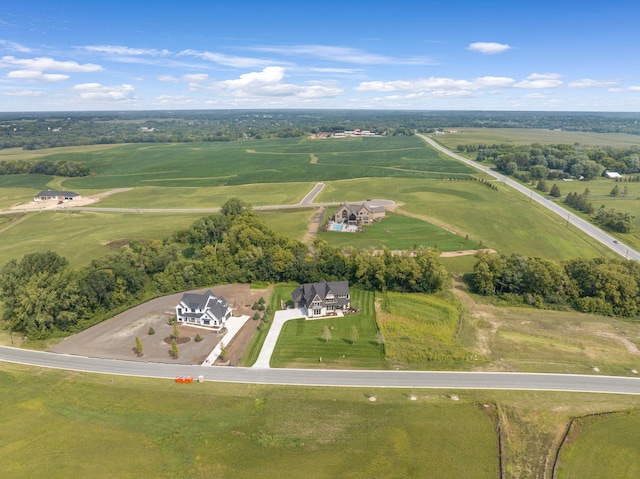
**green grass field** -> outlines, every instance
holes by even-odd
[[[464,239],[468,234],[470,240],[503,253],[519,252],[529,256],[536,256],[559,260],[575,257],[613,256],[612,252],[603,246],[586,238],[582,233],[572,227],[567,227],[563,219],[532,203],[524,196],[506,187],[501,187],[496,191],[478,182],[471,181],[416,180],[410,179],[363,179],[326,184],[317,201],[357,201],[363,198],[386,198],[401,203],[400,211],[455,233]]]
[[[73,267],[87,265],[91,260],[105,255],[117,249],[125,241],[135,239],[161,239],[179,229],[184,229],[203,214],[143,214],[85,211],[67,211],[32,213],[10,217],[12,221],[7,221],[7,217],[0,217],[0,266],[12,259],[20,259],[23,255],[37,251],[54,251],[67,258]]]
[[[284,326],[271,359],[271,367],[315,367],[346,369],[384,369],[383,348],[376,340],[377,329],[374,302],[374,292],[351,290],[352,306],[359,305],[360,313],[349,315],[345,317],[310,320],[301,319],[288,321]],[[353,344],[350,334],[355,325],[359,338]],[[330,329],[331,338],[327,341],[323,335],[325,325]]]
[[[418,401],[408,401],[405,391],[383,390],[374,404],[367,399],[369,391],[354,389],[271,387],[208,383],[180,385],[171,381],[101,376],[0,364],[0,458],[4,479],[109,478],[273,478],[369,478],[426,477],[448,479],[452,477],[495,478],[498,474],[497,437],[490,417],[468,399],[455,403],[440,393],[418,393]]]
[[[416,247],[437,247],[441,251],[453,251],[479,248],[478,243],[456,235],[444,229],[422,220],[390,212],[381,221],[362,228],[366,233],[346,233],[331,231],[318,233],[320,238],[333,245],[341,247],[371,248],[380,249],[387,248],[393,250],[412,250]]]
[[[574,424],[574,429],[570,434],[561,450],[556,477],[560,479],[578,479],[590,477],[626,479],[632,479],[640,477],[640,415],[637,410],[630,413],[616,413],[578,419]]]
[[[287,184],[286,188],[274,183],[257,185],[245,185],[229,187],[176,187],[166,188],[158,186],[139,187],[126,191],[108,196],[100,201],[96,206],[105,207],[144,208],[169,208],[173,209],[186,208],[208,208],[221,207],[230,197],[238,197],[252,205],[265,205],[294,204],[300,202],[309,191],[314,187],[315,183],[292,183]]]

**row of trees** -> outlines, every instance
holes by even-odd
[[[132,242],[117,253],[95,260],[87,267],[72,270],[66,260],[53,252],[27,254],[22,259],[9,261],[0,271],[0,299],[4,304],[4,316],[13,331],[19,331],[34,337],[46,337],[58,331],[72,331],[84,328],[125,308],[154,296],[218,284],[243,282],[314,282],[322,280],[348,280],[354,285],[369,289],[417,292],[431,292],[440,290],[448,277],[436,250],[422,249],[411,255],[396,255],[353,249],[345,252],[318,240],[311,251],[302,243],[278,235],[269,229],[247,204],[237,199],[231,199],[222,208],[220,213],[198,220],[190,227],[165,240]]]
[[[568,260],[560,263],[540,258],[530,258],[516,253],[509,256],[481,252],[476,255],[472,285],[475,292],[484,295],[497,295],[509,300],[537,306],[550,305],[572,307],[580,311],[616,316],[635,317],[640,311],[640,264],[632,261],[616,260],[609,260],[602,258]]]
[[[10,161],[0,160],[0,175],[29,174],[53,175],[67,177],[80,177],[89,175],[89,169],[84,163],[73,161],[60,161],[40,160],[32,161],[16,160]]]
[[[610,230],[622,233],[627,233],[631,231],[634,225],[635,216],[628,212],[612,208],[607,209],[603,204],[596,213],[592,203],[588,198],[589,194],[587,189],[584,193],[580,194],[573,192],[568,194],[565,198],[564,203],[577,210],[591,215],[595,214],[594,218],[596,222]],[[617,185],[611,193],[612,197],[620,194],[616,191]]]

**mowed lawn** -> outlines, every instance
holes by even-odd
[[[329,231],[319,233],[319,237],[331,244],[341,247],[371,248],[380,249],[387,248],[391,250],[412,250],[416,247],[426,247],[431,248],[436,247],[441,251],[454,251],[466,249],[479,249],[478,243],[456,235],[444,229],[422,220],[395,213],[388,212],[384,219],[369,226],[361,227],[366,233],[352,233]]]
[[[602,478],[633,479],[640,477],[640,412],[636,410],[631,412],[605,414],[589,418],[581,418],[575,422],[574,429],[561,449],[555,478],[562,479]]]
[[[498,191],[475,181],[418,180],[410,179],[372,179],[367,179],[328,183],[316,201],[360,201],[364,198],[386,198],[400,203],[399,211],[416,217],[456,233],[460,238],[468,235],[470,240],[506,254],[517,252],[530,256],[559,260],[576,257],[594,257],[598,256],[613,257],[613,253],[601,244],[588,238],[572,226],[567,227],[565,221],[511,189],[497,184]]]
[[[418,394],[418,401],[409,401],[405,391],[382,390],[376,402],[368,401],[371,392],[353,388],[309,388],[250,386],[212,383],[177,384],[170,380],[155,380],[30,368],[2,363],[0,367],[0,457],[3,479],[132,478],[236,479],[249,478],[389,478],[410,477],[495,479],[498,475],[498,443],[492,420],[472,401],[453,402],[440,394]]]
[[[383,347],[376,339],[377,331],[373,292],[351,289],[351,305],[359,307],[360,312],[342,317],[312,320],[301,319],[288,321],[283,328],[271,359],[271,367],[312,367],[346,369],[364,368],[369,369],[383,369]],[[351,334],[352,326],[357,329],[358,339],[353,343]],[[330,340],[325,339],[325,326],[330,330]]]

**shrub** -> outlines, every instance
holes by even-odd
[[[155,329],[154,331],[153,327],[150,327],[148,331],[148,335],[154,335],[155,333]]]
[[[198,334],[196,334],[195,338],[194,336],[194,341],[199,342],[200,342],[204,339]]]

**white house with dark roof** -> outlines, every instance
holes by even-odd
[[[215,331],[220,331],[225,325],[227,319],[231,317],[232,313],[231,309],[225,299],[221,297],[216,297],[210,289],[203,294],[191,293],[185,293],[182,297],[179,303],[175,308],[177,321],[186,324],[193,324],[211,327]]]
[[[324,281],[317,283],[309,283],[298,286],[291,295],[294,303],[294,308],[305,308],[307,311],[307,317],[317,317],[326,316],[330,313],[340,310],[346,310],[350,308],[350,298],[349,285],[347,281],[333,281],[331,282]]]
[[[43,190],[34,197],[34,201],[38,202],[52,200],[63,201],[67,201],[76,200],[80,199],[80,195],[77,193],[69,191]]]

